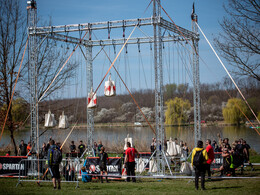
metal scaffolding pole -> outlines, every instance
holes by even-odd
[[[193,69],[193,91],[194,111],[194,145],[196,148],[197,142],[197,141],[201,139],[201,125],[200,106],[200,85],[199,66],[198,43],[199,39],[198,28],[196,24],[198,17],[195,13],[194,4],[193,5],[193,11],[191,16],[192,22],[192,30],[195,34],[197,36],[194,36],[192,40],[193,44]]]
[[[93,156],[93,142],[94,124],[94,114],[93,109],[87,107],[87,151],[89,156]],[[86,46],[86,59],[87,79],[86,83],[87,89],[87,95],[91,90],[92,87],[93,89],[93,65],[92,50],[92,46],[90,41],[88,46]],[[88,106],[88,101],[87,104]],[[89,33],[91,33],[90,31]]]
[[[37,57],[38,53],[37,44],[36,28],[37,20],[37,11],[36,2],[33,0],[29,1],[27,1],[27,20],[28,28],[30,28],[30,34],[28,30],[29,38],[28,56],[29,62],[29,75],[30,95],[30,99],[31,121],[31,140],[30,138],[32,145],[32,153],[39,153],[39,139],[38,118],[38,108],[37,87]]]
[[[161,16],[161,13],[160,0],[154,0],[153,3],[153,20],[156,21],[153,25],[154,37],[154,60],[155,82],[155,108],[156,130],[156,145],[157,145],[156,149],[157,169],[157,174],[160,175],[164,175],[165,173],[165,169],[164,158],[162,154],[164,150],[164,121],[163,100],[163,81],[162,60],[162,43],[161,26],[159,25]]]

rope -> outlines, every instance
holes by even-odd
[[[24,51],[22,57],[18,72],[15,82],[11,97],[8,107],[6,115],[2,129],[0,138],[0,142],[4,131],[5,125],[8,117],[8,113],[9,113],[12,102],[12,101],[14,94],[16,86],[19,76],[20,72],[24,57],[26,49],[27,49],[28,41],[28,37],[27,39]]]
[[[119,73],[115,66],[113,65],[116,60],[120,54],[123,49],[124,46],[130,37],[134,30],[132,32],[123,46],[115,59],[114,62],[112,62],[106,51],[105,52],[104,47],[101,48],[104,52],[111,64],[111,65],[108,71],[105,76],[101,82],[99,86],[99,88],[101,84],[108,73],[112,67],[113,67],[117,74],[120,79],[126,88],[128,92],[132,98],[134,102],[138,108],[148,124],[152,130],[155,135],[156,135],[156,132],[155,131],[146,117],[142,111],[140,107],[137,102],[128,88],[126,84]],[[97,38],[94,33],[95,38],[97,39]],[[98,89],[96,89],[95,94],[97,90]],[[137,27],[136,25],[135,28]]]
[[[113,66],[114,68],[114,64],[117,59],[121,53],[128,41],[136,28],[138,24],[136,24],[134,28],[130,34],[126,41],[122,47],[114,60],[107,71],[100,83],[96,89],[92,97],[91,96],[91,100],[92,100],[94,96],[97,92],[97,91],[103,82],[107,75],[111,69]]]
[[[72,52],[68,58],[58,72],[55,76],[52,81],[44,92],[39,99],[38,102],[39,103],[42,99],[46,93],[49,89],[56,79],[67,63],[78,47],[79,47],[80,43],[80,41],[73,50]],[[85,36],[86,36],[88,32],[88,30],[82,38],[83,40]]]
[[[151,4],[153,0],[151,0],[144,12],[145,13]]]
[[[248,103],[246,99],[239,88],[234,80],[225,66],[222,61],[219,57],[215,50],[209,41],[204,33],[200,27],[197,22],[195,22],[199,29],[209,45],[216,56],[224,69],[228,75],[235,86],[242,97],[243,99],[246,103],[250,110],[251,111],[258,122],[260,125],[260,122],[256,115]]]
[[[199,29],[202,33],[205,38],[213,51],[222,65],[225,70],[229,76],[239,92],[243,99],[246,103],[248,107],[249,107],[251,112],[252,112],[259,124],[260,124],[260,122],[250,106],[247,101],[244,97],[242,93],[231,76],[226,68],[217,54],[209,42],[205,35],[202,31],[198,24],[196,23],[198,22],[195,22]],[[178,30],[187,42],[192,48],[195,52],[205,64],[206,64],[195,49],[187,39],[180,29],[179,28],[174,22],[169,15],[157,0],[158,3],[162,9],[168,17]],[[248,120],[251,125],[252,125],[259,135],[260,135],[260,134],[251,122],[252,121]],[[243,112],[242,113],[245,115]],[[246,118],[248,119],[247,116]]]
[[[121,76],[115,67],[113,66],[114,69],[118,75],[120,79],[126,88],[128,92],[132,98],[134,102],[138,108],[148,124],[152,130],[155,135],[156,135],[156,132],[155,131],[146,117],[142,111],[140,107],[130,91],[127,86],[123,80]],[[111,63],[111,60],[105,50],[103,50],[105,54]]]

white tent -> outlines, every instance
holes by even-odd
[[[54,127],[57,123],[55,119],[54,114],[52,114],[50,110],[49,110],[47,114],[45,114],[45,121],[44,126],[47,127]]]
[[[116,94],[116,89],[115,82],[111,80],[111,75],[109,75],[108,80],[109,81],[105,81],[104,94],[104,95],[108,97],[115,96]]]
[[[61,116],[60,114],[59,121],[59,126],[57,127],[64,129],[69,127],[68,119],[66,115],[64,115],[64,111],[63,111]]]

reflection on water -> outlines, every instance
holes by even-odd
[[[151,141],[154,136],[152,130],[148,127],[103,127],[101,128],[95,128],[94,137],[94,141],[101,140],[108,150],[109,151],[122,151],[124,146],[124,140],[128,135],[133,138],[133,142],[136,148],[141,151],[149,151]],[[212,140],[217,140],[217,134],[220,133],[221,137],[225,138],[225,137],[229,138],[231,143],[236,139],[241,138],[245,139],[250,146],[260,154],[260,142],[259,144],[260,137],[253,129],[246,127],[229,126],[223,127],[210,126],[208,127],[202,127],[202,140],[204,141],[208,138]],[[178,138],[178,140],[182,140],[187,143],[191,149],[194,145],[194,132],[192,127],[165,127],[166,139],[173,138]],[[47,142],[50,136],[56,141],[63,143],[63,142],[70,131],[70,129],[63,130],[59,129],[50,129],[40,137],[40,143]],[[72,133],[64,147],[64,150],[67,150],[69,145],[70,141],[74,140],[77,146],[82,139],[86,144],[87,133],[87,129],[75,129]],[[15,138],[18,145],[22,138],[28,143],[30,135],[30,129],[15,132]],[[9,132],[5,130],[0,145],[2,149],[10,143],[10,139]],[[40,133],[44,131],[44,129],[40,129]]]

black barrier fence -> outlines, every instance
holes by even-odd
[[[29,168],[31,165],[31,160],[30,162],[29,158],[28,161],[23,160],[28,158],[24,156],[0,156],[0,177],[18,177],[20,171],[20,176],[27,176],[28,174]],[[109,157],[109,162],[107,166],[108,174],[110,175],[114,175],[120,177],[121,177],[122,173],[122,169],[123,159],[125,158],[117,157]],[[100,173],[99,168],[99,158],[97,157],[88,157],[87,170],[92,171],[95,173],[99,174]],[[222,153],[218,152],[220,153],[215,153],[215,159],[212,164],[212,169],[214,169],[219,168],[222,164],[223,162]],[[145,163],[146,165],[145,169],[149,169],[149,163],[147,163],[152,153],[148,152],[142,152],[144,153],[140,153],[140,156]],[[42,172],[46,166],[46,160],[40,160],[39,167],[40,171]],[[138,160],[136,157],[136,164],[138,164]],[[78,153],[75,153],[76,156],[78,156]],[[27,157],[30,158],[32,157]]]
[[[108,162],[106,166],[107,168],[108,175],[112,175],[114,177],[112,178],[121,177],[122,173],[122,158],[120,157],[109,157],[108,160]],[[100,161],[99,157],[89,157],[85,160],[87,161],[85,164],[86,168],[88,171],[90,173],[99,175],[100,174],[99,159]]]
[[[52,182],[52,177],[53,171],[49,168],[47,164],[46,159],[34,159],[30,158],[32,159],[23,159],[19,162],[19,166],[24,168],[19,170],[19,177],[17,185],[23,182],[36,182],[39,184],[43,182]],[[59,170],[61,181],[62,182],[71,182],[76,183],[78,188],[79,177],[80,175],[80,161],[77,159],[63,159],[59,166]]]
[[[0,177],[18,177],[19,175],[19,171],[22,170],[25,172],[27,171],[26,168],[27,166],[24,161],[24,163],[20,163],[22,159],[27,159],[27,157],[25,156],[0,156]]]

